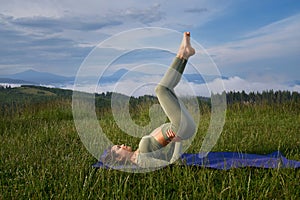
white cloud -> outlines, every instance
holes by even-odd
[[[225,80],[224,83],[227,91],[241,91],[243,90],[248,93],[252,91],[258,91],[260,92],[273,89],[274,90],[283,90],[296,91],[300,92],[299,87],[298,85],[290,86],[286,84],[281,83],[277,83],[273,82],[274,83],[266,82],[252,82],[242,79],[238,77],[234,77],[227,80]]]
[[[228,92],[231,91],[245,91],[246,93],[253,92],[260,92],[270,90],[280,90],[295,91],[300,92],[300,85],[291,85],[280,83],[254,82],[248,81],[237,76],[231,77],[226,80],[219,79],[219,78],[207,83],[201,84],[197,84],[185,81],[184,79],[179,83],[175,90],[178,96],[202,96],[209,97],[211,93],[221,93],[224,91]],[[76,86],[76,90],[94,93],[94,92],[98,93],[107,92],[107,91],[121,93],[130,96],[142,96],[146,94],[152,95],[156,94],[154,92],[155,87],[160,80],[162,76],[145,76],[141,77],[137,77],[133,79],[124,78],[116,83],[106,84],[98,86],[96,85],[84,85]],[[73,86],[65,86],[69,89],[74,89]]]
[[[1,58],[0,65],[23,65],[41,71],[50,71],[66,75],[71,75],[75,74],[80,64],[91,49],[104,40],[115,34],[132,29],[153,26],[175,29],[180,31],[188,27],[199,26],[205,23],[220,13],[228,5],[224,4],[220,4],[215,1],[203,0],[199,1],[193,0],[188,3],[184,3],[178,0],[170,1],[137,1],[133,0],[119,1],[113,0],[109,1],[99,0],[80,0],[76,1],[66,0],[52,0],[38,1],[30,0],[26,1],[16,0],[12,0],[1,4],[0,11],[0,19],[2,23],[0,27],[0,45],[6,47],[0,52]],[[163,41],[159,40],[160,45],[165,44],[169,45],[175,43],[168,40]],[[124,41],[129,44],[136,39],[137,35],[133,36]],[[144,44],[151,45],[151,39],[143,40]]]
[[[248,61],[254,59],[267,58],[271,58],[276,56],[280,56],[293,54],[298,53],[299,48],[300,44],[300,15],[295,15],[295,16],[282,20],[264,27],[260,29],[248,34],[240,40],[229,43],[222,46],[215,47],[210,50],[212,53],[216,53],[221,60],[229,63],[236,62],[243,62]]]
[[[29,0],[25,1],[17,0],[12,0],[10,1],[6,1],[5,3],[1,3],[0,13],[4,13],[3,14],[12,16],[16,18],[25,17],[39,16],[52,17],[60,17],[63,12],[63,10],[55,1],[47,0],[39,1]]]
[[[41,1],[27,0],[29,1],[13,0],[1,5],[0,13],[17,18],[46,17],[55,19],[72,18],[77,17],[77,19],[86,18],[96,18],[121,21],[125,26],[117,31],[124,29],[141,27],[143,25],[162,26],[170,28],[174,28],[179,26],[184,27],[192,27],[196,24],[198,26],[208,21],[221,13],[230,4],[222,2],[220,5],[219,1],[205,0],[192,0],[187,3],[178,0],[170,1],[158,1],[154,2],[150,1],[141,1],[129,0],[121,1],[113,0],[109,1],[99,0],[81,0],[73,1],[69,0],[53,1],[49,0]],[[109,29],[104,30],[109,32]]]
[[[273,23],[247,34],[238,40],[221,45],[213,47],[208,50],[210,54],[215,55],[214,58],[218,66],[223,66],[223,71],[230,70],[234,70],[238,73],[243,70],[252,72],[265,73],[264,70],[274,70],[274,74],[280,72],[283,74],[288,73],[298,73],[293,71],[294,69],[298,69],[299,67],[300,34],[300,15],[298,14]]]

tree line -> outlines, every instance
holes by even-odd
[[[238,92],[240,91],[235,91],[227,92],[226,95],[227,104],[241,103],[244,104],[258,104],[262,103],[273,104],[279,104],[284,103],[295,102],[295,103],[300,101],[300,93],[299,93],[295,91],[291,92],[292,91],[283,91],[279,90],[277,91],[271,90],[267,90],[269,91],[257,92],[253,92],[247,93],[244,91]]]
[[[4,107],[10,107],[19,106],[23,104],[31,104],[47,102],[54,100],[66,100],[71,101],[73,92],[71,90],[67,90],[56,88],[50,88],[39,86],[29,86],[27,85],[20,88],[0,87],[0,108],[2,111]],[[263,103],[272,104],[277,104],[295,102],[295,103],[300,101],[300,93],[295,91],[281,91],[267,90],[269,91],[257,92],[253,92],[247,93],[244,91],[231,91],[226,93],[224,92],[221,94],[212,94],[211,98],[206,97],[197,97],[200,105],[209,105],[212,97],[218,98],[223,101],[225,100],[225,94],[226,96],[226,102],[228,105],[237,103],[244,104],[259,104]],[[95,103],[96,107],[101,108],[109,108],[111,105],[111,98],[114,93],[112,92],[107,92],[105,93],[95,94]],[[130,105],[134,108],[142,104],[147,105],[159,102],[155,96],[147,95],[138,97],[130,97]],[[35,89],[36,93],[34,94],[26,92],[27,90],[22,90],[22,88],[30,88]],[[54,95],[47,95],[49,92]],[[31,90],[27,91],[31,92]]]

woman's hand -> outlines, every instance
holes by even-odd
[[[166,134],[169,139],[170,140],[172,140],[175,136],[176,138],[176,134],[170,129],[168,129],[166,133]]]
[[[167,137],[168,135],[169,140],[171,140],[175,142],[180,142],[181,140],[181,138],[177,136],[176,135],[171,129],[168,129],[166,133]]]

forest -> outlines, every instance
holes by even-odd
[[[0,86],[0,92],[1,112],[6,107],[24,106],[27,103],[38,103],[45,102],[53,100],[72,100],[72,90],[61,89],[57,88],[50,88],[41,86],[27,85],[23,85],[18,88],[6,87]],[[296,103],[300,101],[300,93],[295,91],[291,92],[286,90],[285,91],[277,90],[279,91],[270,90],[260,92],[253,92],[247,93],[244,91],[231,91],[226,93],[226,100],[228,105],[236,104],[271,104],[292,103],[292,102]],[[96,106],[101,106],[102,108],[106,108],[110,106],[110,100],[113,93],[111,92],[101,93],[95,93],[95,100]],[[141,102],[148,102],[150,103],[157,102],[157,98],[153,96],[149,95],[145,95],[138,97],[130,97],[130,104],[133,106]],[[210,105],[210,98],[204,97],[199,96],[198,99],[200,103]],[[223,93],[221,94],[212,94],[212,96],[220,96],[225,94]]]

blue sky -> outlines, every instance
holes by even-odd
[[[101,42],[119,33],[137,28],[150,27],[160,27],[180,32],[191,31],[193,39],[203,46],[219,68],[222,75],[232,78],[226,84],[230,89],[237,90],[244,87],[249,87],[249,90],[268,89],[287,89],[300,91],[300,86],[287,85],[291,81],[300,80],[300,1],[296,0],[193,0],[186,1],[172,0],[159,1],[113,0],[109,1],[97,0],[49,0],[41,1],[29,0],[25,1],[17,0],[1,2],[0,13],[0,75],[16,73],[30,69],[73,77],[77,72],[81,64],[91,51]]]

